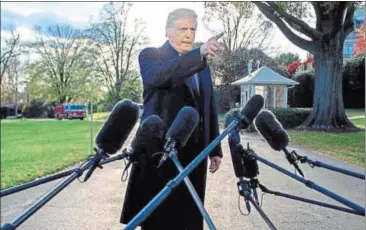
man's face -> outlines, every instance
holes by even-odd
[[[194,41],[195,39],[195,35],[197,24],[196,20],[192,18],[187,17],[185,18],[181,18],[177,20],[172,28],[168,29],[167,33],[168,37],[169,40],[172,46],[180,53],[184,53],[188,51],[192,50]]]

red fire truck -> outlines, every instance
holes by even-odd
[[[58,119],[64,119],[62,118],[69,119],[79,119],[83,120],[86,116],[86,108],[84,104],[69,103],[65,103],[57,106],[56,106],[54,111],[55,113],[55,118]]]

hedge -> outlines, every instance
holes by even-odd
[[[365,108],[365,55],[359,55],[345,62],[344,66],[343,75],[343,99],[345,108]]]
[[[32,100],[30,103],[24,106],[23,113],[24,117],[29,118],[54,118],[54,110],[55,102],[40,100]]]
[[[365,108],[365,55],[358,55],[348,60],[344,63],[343,74],[343,100],[345,108]],[[303,71],[296,73],[292,78],[300,83],[293,88],[289,89],[288,102],[291,107],[299,107],[304,108],[313,106],[314,82],[315,77],[313,71]]]
[[[303,123],[310,114],[312,109],[310,108],[276,108],[274,109],[268,108],[268,110],[272,111],[276,117],[278,121],[282,124],[283,128],[288,129],[296,128],[297,127]],[[224,121],[226,123],[227,118],[228,116],[239,112],[242,109],[234,108],[236,109],[232,109],[225,114]],[[256,121],[254,120],[251,126],[245,130],[250,132],[255,131],[253,124]],[[229,124],[225,124],[226,127]]]
[[[287,129],[295,128],[303,123],[310,114],[312,110],[311,108],[277,108],[273,109],[268,109],[273,112],[278,120],[286,130]]]
[[[291,107],[298,107],[302,108],[307,107],[312,107],[313,103],[314,87],[314,82],[315,76],[314,71],[308,71],[303,71],[296,73],[293,77],[293,79],[301,84],[297,85],[289,90],[289,103]]]

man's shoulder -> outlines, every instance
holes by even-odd
[[[147,55],[152,54],[160,54],[161,52],[161,48],[159,47],[147,47],[143,48],[140,52],[139,56]]]

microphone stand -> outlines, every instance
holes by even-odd
[[[255,178],[253,176],[258,174],[252,171],[255,170],[249,171],[245,171],[246,170],[255,168],[253,167],[248,167],[244,166],[244,173],[247,175],[252,175],[246,177],[250,177],[250,180],[243,179],[243,177],[239,177],[238,187],[240,183],[240,194],[244,194],[244,198],[249,197],[250,195],[250,188],[252,188],[254,195],[256,195],[256,191],[255,189],[259,187],[263,193],[273,194],[274,195],[283,197],[308,203],[314,204],[320,206],[329,208],[354,214],[363,216],[365,215],[354,210],[318,201],[292,195],[276,191],[271,190],[266,187],[262,184]],[[256,162],[260,157],[257,156],[253,150],[249,149],[249,143],[247,150],[241,149],[241,156],[246,163],[245,157],[248,156],[249,151],[254,157]],[[250,213],[250,207],[247,203],[247,208]],[[255,196],[257,203],[258,203],[258,198]],[[254,165],[254,162],[249,163]]]
[[[310,159],[306,156],[302,156],[298,154],[297,154],[295,150],[294,149],[291,153],[294,157],[302,163],[308,163],[313,169],[316,165],[316,167],[320,167],[324,168],[351,176],[357,178],[365,180],[365,175],[358,173],[342,168],[337,167],[327,164],[324,163],[320,161],[314,161]]]
[[[13,187],[6,189],[0,191],[0,197],[6,196],[18,192],[49,182],[68,176],[75,172],[76,172],[81,169],[79,168],[76,168],[68,170],[56,174],[44,177],[34,181],[29,182]],[[124,149],[122,154],[103,160],[99,163],[99,165],[103,165],[117,160],[121,160],[130,155],[128,154],[126,149]],[[93,150],[97,151],[96,149]]]
[[[169,181],[165,187],[140,211],[127,225],[124,230],[129,230],[134,229],[148,217],[171,193],[184,179],[186,177],[200,164],[219,143],[235,128],[236,128],[240,121],[240,119],[236,119],[229,124],[227,128],[208,145],[189,165],[180,173],[173,179]]]
[[[283,197],[287,198],[304,202],[317,205],[320,206],[333,209],[340,211],[346,212],[362,216],[364,216],[364,215],[352,209],[342,207],[326,203],[314,200],[308,199],[301,197],[276,191],[271,190],[259,183],[259,186],[263,193],[273,194],[274,195]]]
[[[116,160],[122,159],[130,155],[130,154],[125,151],[121,154],[112,158],[100,162],[102,158],[103,160],[109,156],[102,150],[98,150],[94,149],[98,152],[94,156],[88,159],[77,168],[76,169],[67,171],[67,173],[71,173],[71,175],[45,194],[24,211],[20,215],[15,218],[9,223],[4,224],[1,228],[3,230],[13,230],[17,228],[37,211],[66,187],[83,174],[83,172],[89,168],[92,169],[88,172],[89,178],[92,173],[95,167],[101,167],[100,164],[104,164],[109,163]],[[54,175],[49,177],[41,182],[45,183],[54,179],[58,177]],[[18,191],[26,189],[24,185],[23,187],[18,188]],[[36,186],[29,183],[31,187]],[[66,172],[64,172],[63,176],[65,176]],[[88,179],[86,178],[84,182]]]
[[[259,173],[258,167],[255,156],[255,152],[249,148],[249,142],[246,151],[241,146],[240,152],[235,154],[239,154],[242,159],[243,165],[242,163],[243,172],[243,176],[239,176],[239,180],[237,183],[239,195],[244,197],[245,203],[246,203],[246,207],[249,213],[251,212],[251,208],[250,204],[252,204],[260,214],[271,230],[277,230],[277,229],[272,222],[259,205],[258,197],[256,189],[257,189],[260,183],[257,177]],[[251,155],[253,159],[248,159],[249,155]],[[230,141],[229,144],[233,144]],[[253,196],[251,195],[253,190]],[[235,148],[230,148],[233,149]]]
[[[272,230],[277,230],[277,229],[262,209],[259,205],[258,197],[257,195],[256,188],[258,187],[258,183],[259,183],[257,179],[251,178],[249,180],[242,177],[241,178],[240,176],[238,184],[237,182],[239,193],[242,197],[243,196],[245,201],[248,212],[250,213],[251,210],[250,205],[251,204],[253,205],[268,225]],[[252,196],[251,190],[252,188],[253,192],[254,198]]]
[[[208,213],[204,207],[193,185],[188,177],[185,177],[184,180],[185,183],[195,202],[198,208],[206,222],[210,230],[216,230],[216,228]],[[175,146],[176,146],[176,142],[175,142],[170,139],[169,139],[165,147],[165,152],[158,166],[159,167],[162,165],[167,158],[167,156],[172,160],[179,172],[180,173],[182,173],[184,169],[183,168],[183,167],[179,161],[177,156],[177,152]]]
[[[261,162],[274,169],[287,175],[294,179],[319,192],[343,204],[351,208],[360,214],[365,215],[365,208],[358,205],[328,190],[327,189],[320,186],[313,182],[314,181],[307,180],[271,162],[266,160],[260,156],[256,155],[256,159]]]

